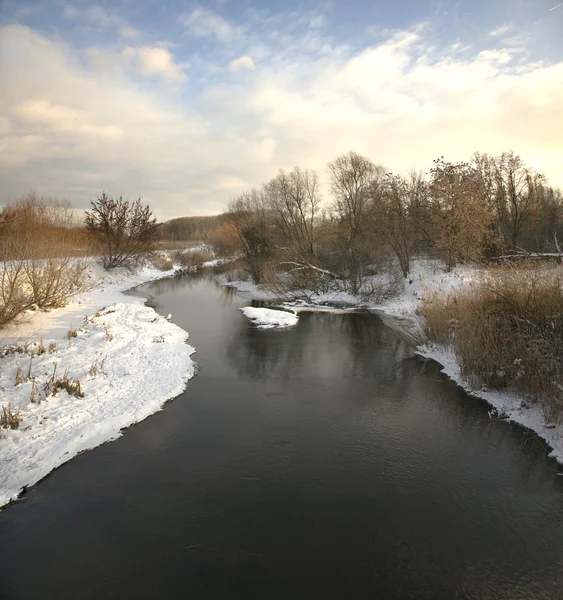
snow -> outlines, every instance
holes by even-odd
[[[479,270],[463,265],[446,274],[437,261],[433,260],[413,260],[411,276],[401,282],[399,293],[388,298],[377,300],[359,297],[340,289],[323,293],[318,293],[310,290],[288,291],[280,299],[280,294],[249,281],[238,280],[228,281],[225,275],[219,275],[216,279],[221,285],[236,288],[239,293],[252,300],[269,301],[284,301],[281,305],[297,312],[308,310],[315,311],[346,312],[359,309],[381,311],[388,315],[414,319],[424,291],[438,288],[443,291],[451,291],[470,284],[479,277]],[[386,287],[389,278],[383,275],[372,278],[367,282],[367,286]]]
[[[240,309],[244,315],[260,328],[277,328],[288,327],[296,325],[298,321],[298,316],[294,313],[287,312],[287,311],[262,308],[248,306]]]
[[[122,430],[161,409],[166,401],[179,395],[196,371],[191,357],[195,350],[186,343],[188,333],[144,305],[146,299],[121,292],[141,283],[173,274],[177,270],[163,272],[153,268],[145,268],[134,274],[117,270],[107,273],[97,264],[91,263],[88,272],[91,289],[75,297],[66,308],[32,314],[25,320],[0,331],[0,339],[5,347],[0,359],[0,380],[1,404],[20,412],[22,420],[18,430],[0,429],[0,506],[14,500],[24,488],[34,484],[56,468],[79,453],[119,437]],[[84,397],[73,397],[62,388],[53,396],[49,384],[55,371],[55,379],[66,377],[70,380],[80,380]],[[36,402],[29,401],[34,395]]]
[[[234,257],[216,258],[212,260],[206,261],[201,264],[201,268],[208,268],[213,267],[220,266],[236,261],[239,257],[235,255]]]
[[[317,294],[307,291],[300,293],[306,300],[294,293],[288,293],[279,306],[290,309],[297,313],[304,311],[321,311],[344,313],[360,309],[369,310],[377,314],[389,326],[411,341],[417,344],[419,324],[417,315],[423,294],[434,290],[448,293],[472,284],[480,278],[482,271],[471,266],[459,266],[447,274],[437,260],[413,260],[411,275],[403,283],[399,293],[392,297],[379,301],[371,301],[356,297],[344,291]],[[563,424],[554,425],[548,422],[542,410],[536,406],[527,407],[520,397],[511,392],[474,389],[468,380],[462,376],[458,360],[451,348],[438,347],[434,345],[417,346],[416,353],[423,357],[436,361],[443,367],[441,371],[472,396],[485,401],[491,405],[496,413],[507,420],[521,425],[533,431],[552,447],[550,455],[563,465]],[[268,290],[247,281],[228,282],[220,280],[222,284],[234,287],[246,297],[255,300],[281,300]]]
[[[486,401],[494,410],[494,418],[501,418],[511,422],[517,423],[533,431],[546,441],[552,448],[549,456],[556,459],[559,463],[563,465],[563,429],[561,425],[555,426],[547,422],[544,413],[537,405],[529,406],[522,402],[522,398],[514,393],[483,389],[475,389],[462,374],[458,359],[451,348],[432,344],[418,347],[416,353],[422,357],[436,361],[442,366],[442,372],[455,382],[472,396]]]

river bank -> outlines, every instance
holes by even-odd
[[[179,395],[195,372],[195,366],[190,357],[196,350],[185,343],[189,334],[145,305],[145,298],[123,293],[139,284],[174,275],[180,267],[165,272],[148,266],[132,274],[120,269],[108,273],[93,261],[87,272],[89,289],[71,299],[66,307],[48,312],[38,312],[0,331],[0,386],[4,416],[14,428],[0,429],[0,506],[16,499],[21,492],[79,453],[119,437],[122,430],[161,409],[166,401]]]
[[[308,298],[304,300],[296,294],[282,298],[266,289],[247,281],[228,281],[223,277],[218,278],[223,285],[233,287],[250,299],[261,301],[277,301],[281,307],[289,308],[298,313],[304,311],[326,311],[342,313],[359,310],[366,310],[378,314],[386,324],[411,341],[415,347],[415,353],[421,357],[439,363],[445,374],[471,396],[487,402],[491,406],[490,417],[515,423],[528,429],[548,443],[551,449],[549,456],[563,466],[563,423],[554,424],[547,419],[540,406],[527,404],[521,396],[511,392],[476,388],[462,373],[460,362],[451,348],[422,342],[420,319],[418,315],[423,293],[436,291],[449,292],[462,289],[478,281],[482,274],[479,269],[463,266],[446,273],[436,260],[414,261],[411,276],[403,282],[402,288],[396,295],[378,302],[355,297],[342,291],[320,294],[307,293]]]

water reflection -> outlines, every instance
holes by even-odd
[[[366,313],[353,313],[341,314],[301,312],[297,327],[278,330],[262,330],[243,320],[228,340],[227,355],[230,364],[240,377],[258,378],[262,379],[316,376],[330,378],[377,378],[380,383],[403,380],[405,366],[404,361],[412,356],[412,350],[408,343],[380,322],[378,318]]]
[[[201,369],[184,393],[160,412],[126,431],[121,439],[75,458],[28,492],[25,501],[0,512],[0,563],[4,567],[2,593],[8,598],[39,598],[49,594],[60,599],[137,598],[238,598],[311,599],[371,598],[427,600],[561,600],[563,585],[563,478],[554,475],[555,464],[546,459],[546,449],[524,430],[488,418],[486,406],[467,397],[430,362],[414,358],[408,343],[370,314],[302,313],[298,326],[282,330],[259,330],[237,310],[250,302],[232,289],[218,287],[211,272],[161,281],[137,289],[190,334]]]

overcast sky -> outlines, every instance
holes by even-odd
[[[314,168],[326,180],[326,162],[352,149],[398,173],[414,168],[428,170],[434,158],[467,159],[477,150],[494,154],[513,149],[557,186],[563,186],[563,7],[555,0],[334,0],[320,3],[300,0],[217,0],[203,4],[177,0],[114,0],[110,1],[0,0],[0,204],[33,188],[42,194],[66,197],[82,208],[102,190],[129,198],[143,197],[161,218],[221,212],[234,195],[275,175],[279,168]]]

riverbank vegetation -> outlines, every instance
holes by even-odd
[[[2,212],[0,219],[0,327],[30,309],[44,309],[63,305],[70,295],[81,289],[84,283],[84,273],[88,263],[80,257],[89,252],[90,245],[85,232],[77,223],[72,206],[66,202],[43,200],[32,193],[20,201],[8,204]]]
[[[563,421],[563,274],[560,267],[552,265],[539,267],[535,264],[526,264],[519,267],[498,267],[486,270],[474,284],[449,293],[434,289],[427,291],[422,300],[421,311],[425,340],[454,349],[463,377],[475,389],[505,390],[520,395],[525,408],[536,404],[543,413],[545,422],[555,425]]]
[[[120,198],[116,200],[104,193],[92,204],[84,219],[79,218],[71,203],[65,200],[42,198],[31,192],[20,200],[7,204],[0,213],[0,326],[7,324],[29,310],[57,308],[64,305],[71,296],[84,289],[86,268],[93,257],[101,257],[105,270],[120,267],[132,270],[153,256],[156,248],[158,226],[149,207],[138,201],[130,203]],[[171,268],[166,261],[161,261],[161,268]]]
[[[430,257],[441,261],[447,272],[459,264],[482,264],[491,260],[519,258],[527,254],[560,256],[558,241],[563,236],[563,197],[560,191],[550,187],[544,177],[526,165],[520,157],[510,152],[494,157],[476,153],[469,162],[450,163],[442,158],[435,161],[428,174],[412,172],[405,176],[392,173],[361,155],[350,152],[333,160],[327,167],[330,198],[323,198],[318,173],[296,167],[291,171],[280,170],[279,174],[262,186],[243,193],[232,200],[224,220],[216,230],[214,241],[219,250],[229,246],[231,253],[242,252],[253,281],[292,288],[339,286],[354,295],[369,295],[374,275],[390,272],[391,264],[404,279],[410,276],[413,257]]]
[[[413,279],[413,260],[430,259],[448,273],[460,265],[470,266],[475,274],[473,285],[449,291],[434,287],[425,291],[419,309],[425,341],[453,348],[463,376],[473,386],[519,393],[524,405],[538,405],[549,423],[559,423],[563,418],[563,277],[560,264],[563,257],[559,242],[563,237],[563,194],[517,155],[509,151],[495,157],[477,153],[467,162],[449,163],[443,158],[436,159],[427,174],[412,172],[407,175],[396,174],[351,151],[328,164],[329,198],[323,198],[317,173],[297,167],[280,173],[262,186],[246,192],[233,199],[215,236],[215,243],[243,255],[251,280],[281,293],[288,292],[308,298],[340,291],[359,302],[378,305],[394,294],[401,293]]]

